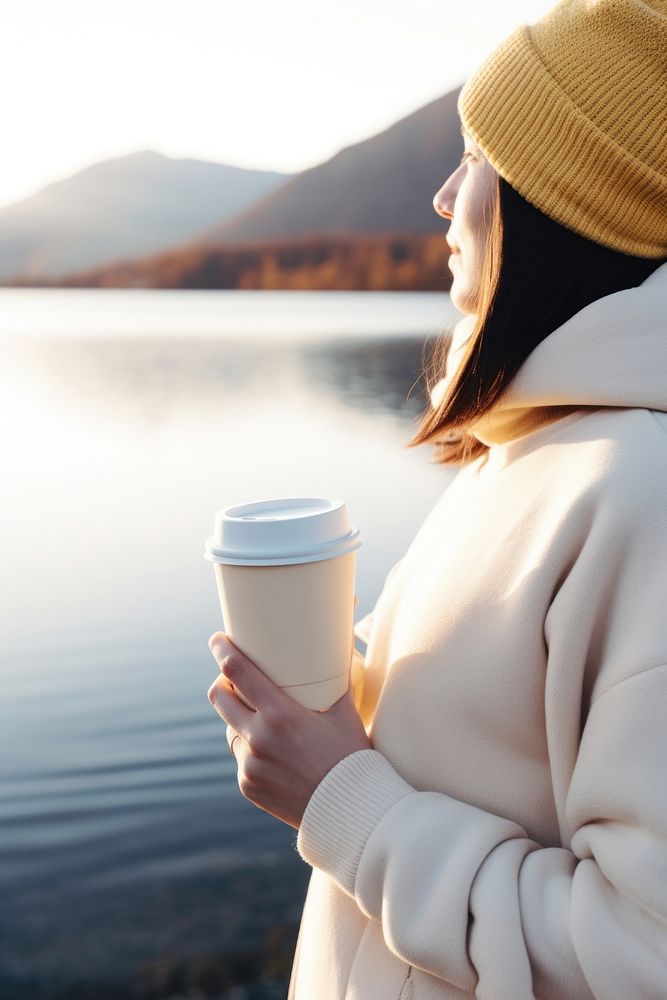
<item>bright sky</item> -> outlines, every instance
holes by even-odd
[[[554,4],[549,0],[270,0],[2,0],[2,28],[0,34],[0,92],[2,96],[2,163],[0,171],[0,205],[8,204],[97,161],[144,149],[249,167],[295,172],[322,162],[340,149],[376,133],[459,84],[500,40],[520,23],[536,20]]]

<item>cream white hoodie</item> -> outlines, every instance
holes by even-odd
[[[488,455],[460,468],[389,575],[371,616],[360,712],[374,747],[345,756],[322,780],[308,803],[294,846],[312,868],[290,983],[289,1000],[591,1000],[664,1000],[667,996],[667,299],[667,265],[662,265],[642,286],[597,300],[555,331],[533,351],[496,406],[474,431],[491,446]]]

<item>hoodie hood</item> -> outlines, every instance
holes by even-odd
[[[581,408],[616,407],[633,407],[667,411],[667,266],[665,262],[638,287],[622,290],[592,302],[547,336],[530,354],[496,403],[470,429],[476,438],[489,446],[505,442],[528,432],[539,425]],[[431,400],[437,406],[457,368],[476,321],[476,316],[465,316],[456,324],[448,357],[445,377],[432,389]]]

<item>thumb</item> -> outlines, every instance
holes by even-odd
[[[350,714],[358,715],[358,709],[356,704],[355,691],[351,682],[344,694],[331,707],[330,711],[333,709],[343,714]]]

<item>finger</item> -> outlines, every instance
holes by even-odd
[[[245,766],[246,758],[249,752],[249,747],[248,743],[244,741],[243,737],[230,726],[227,726],[226,737],[230,753],[234,757],[238,772],[239,779],[245,772]]]
[[[209,641],[209,647],[224,677],[228,679],[243,697],[259,710],[277,706],[284,708],[293,706],[293,700],[277,685],[223,633],[215,633]]]
[[[234,730],[247,739],[250,731],[250,725],[255,715],[253,711],[245,707],[241,701],[236,697],[229,684],[223,676],[218,676],[208,690],[207,695],[210,702],[224,721],[228,723]]]
[[[240,735],[231,725],[227,725],[226,730],[226,738],[230,752],[233,753],[232,748],[232,744],[235,738]]]

